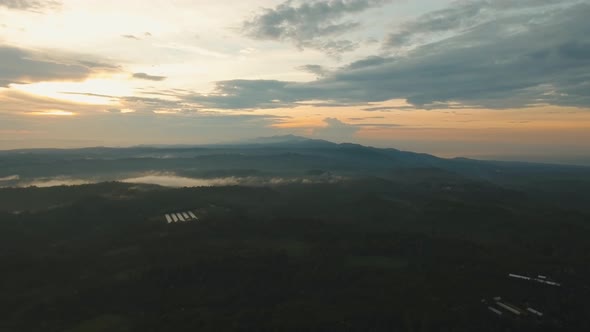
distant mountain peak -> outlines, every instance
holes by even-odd
[[[260,137],[253,139],[256,141],[267,141],[265,142],[272,141],[284,142],[293,141],[306,141],[313,140],[308,138],[291,134],[287,134],[289,135],[279,135],[264,137]]]
[[[259,137],[254,139],[242,141],[241,144],[245,144],[250,145],[250,144],[263,145],[286,145],[309,144],[324,144],[322,145],[331,144],[329,145],[336,144],[331,142],[323,140],[317,139],[313,139],[301,136],[289,134],[287,135],[280,135],[265,137]]]

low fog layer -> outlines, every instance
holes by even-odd
[[[62,177],[57,177],[53,178],[47,178],[37,179],[32,181],[20,182],[15,187],[36,187],[43,188],[61,186],[72,186],[90,184],[96,183],[99,181],[95,181],[86,179],[78,179]]]
[[[13,181],[17,181],[20,180],[20,176],[18,175],[11,175],[13,176],[0,177],[0,183],[5,182]]]
[[[151,184],[169,187],[202,187],[221,186],[236,185],[240,184],[240,179],[233,177],[212,179],[194,178],[184,177],[171,174],[151,174],[122,180],[120,182],[139,184]]]
[[[114,179],[89,179],[62,177],[44,178],[40,178],[32,180],[19,181],[20,177],[14,176],[6,179],[5,184],[0,178],[0,187],[37,187],[42,188],[60,186],[70,186],[90,184],[108,181],[117,181],[126,183],[141,184],[149,184],[175,188],[188,187],[207,187],[230,186],[240,185],[247,186],[261,186],[276,185],[296,183],[306,184],[319,183],[334,183],[343,180],[339,177],[306,178],[302,177],[287,178],[283,177],[231,177],[209,178],[196,178],[180,176],[173,173],[144,173],[133,177]]]

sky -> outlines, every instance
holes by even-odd
[[[215,2],[207,0],[0,0],[0,149],[53,147],[126,146],[145,144],[207,144],[267,136],[293,134],[306,137],[423,152],[445,157],[463,156],[476,158],[590,164],[590,0],[220,0]]]

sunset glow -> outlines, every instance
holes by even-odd
[[[76,113],[60,110],[48,110],[46,111],[35,111],[28,113],[29,115],[42,116],[72,116],[76,115]]]
[[[584,78],[590,69],[587,58],[588,34],[583,33],[590,4],[574,0],[503,6],[475,1],[471,4],[482,6],[477,15],[466,10],[469,2],[420,0],[411,2],[346,0],[356,6],[337,6],[335,1],[230,0],[213,3],[209,1],[177,1],[173,7],[166,1],[136,2],[63,0],[42,1],[17,8],[9,2],[0,2],[0,60],[0,142],[16,125],[22,132],[42,125],[38,117],[76,117],[89,126],[99,117],[103,125],[125,121],[129,130],[104,138],[51,120],[44,124],[44,142],[50,142],[66,130],[73,141],[98,141],[105,145],[130,145],[138,143],[187,144],[213,143],[265,135],[299,134],[342,142],[348,141],[387,147],[396,147],[443,155],[502,155],[511,141],[511,149],[526,156],[531,145],[546,146],[547,160],[566,145],[573,155],[590,154],[590,106],[588,81]],[[26,135],[0,144],[0,149],[31,145]],[[196,134],[179,137],[165,133],[189,129]],[[149,132],[168,138],[163,142],[154,142]],[[485,30],[492,17],[499,29]],[[445,26],[436,26],[433,17],[450,22]],[[285,13],[299,13],[298,22]],[[535,59],[529,54],[546,54]]]

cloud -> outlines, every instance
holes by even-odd
[[[386,40],[386,46],[391,47],[398,47],[405,46],[410,44],[423,42],[441,35],[443,36],[447,33],[469,29],[488,22],[520,14],[524,11],[544,7],[580,2],[575,0],[521,0],[517,1],[509,0],[471,0],[462,2],[456,1],[449,7],[423,15],[414,20],[405,23],[395,32],[389,35]]]
[[[114,71],[119,69],[115,66],[93,61],[76,60],[70,59],[78,57],[77,55],[60,54],[59,52],[53,52],[52,57],[48,57],[45,53],[8,46],[4,46],[0,45],[0,87],[6,87],[12,83],[30,83],[46,81],[80,81],[89,77],[93,72],[100,71]]]
[[[269,114],[254,113],[240,114],[202,110],[186,105],[179,109],[165,107],[169,102],[174,108],[178,104],[168,101],[160,101],[155,98],[138,100],[133,97],[119,98],[110,105],[86,105],[30,95],[20,94],[12,89],[0,90],[0,145],[0,149],[9,149],[33,147],[51,147],[124,146],[138,144],[193,144],[220,142],[233,142],[253,137],[279,135],[283,129],[272,126],[285,120],[286,117]],[[47,110],[59,110],[78,114],[70,117],[45,116],[35,115]],[[104,128],[108,128],[109,134],[105,135]],[[121,114],[129,110],[137,112]],[[130,103],[127,99],[135,101]]]
[[[407,105],[403,105],[401,106],[379,106],[363,108],[362,110],[364,111],[371,112],[387,112],[403,110],[414,110],[416,106]],[[449,106],[451,105],[446,105]]]
[[[12,47],[4,46],[0,46],[0,78],[1,86],[6,86],[10,83],[27,83],[43,81],[66,80],[81,80],[87,77],[90,73],[90,69],[82,65],[57,63],[49,60],[35,59],[36,55],[32,52]]]
[[[171,173],[154,173],[132,178],[125,179],[120,182],[139,184],[151,184],[169,187],[203,187],[226,186],[234,186],[240,184],[240,179],[234,177],[209,179],[201,178],[191,178],[179,176]]]
[[[45,9],[53,9],[58,7],[62,4],[58,1],[48,0],[0,0],[0,7],[5,7],[9,9],[18,10],[37,11],[41,11]]]
[[[99,94],[93,93],[74,92],[69,92],[65,91],[64,92],[60,92],[61,94],[72,95],[78,95],[96,97],[107,98],[114,99],[118,98],[110,95]]]
[[[128,34],[124,34],[126,35],[121,35],[121,37],[128,39],[136,40],[140,40],[142,39],[134,35]]]
[[[267,108],[291,107],[300,97],[292,91],[291,85],[295,85],[297,83],[286,82],[274,80],[231,80],[217,82],[214,93],[205,95],[201,94],[195,94],[185,97],[187,101],[197,103],[208,108],[231,109]]]
[[[0,90],[0,114],[13,114],[17,113],[22,114],[40,114],[43,112],[63,112],[63,114],[69,113],[88,112],[100,112],[105,106],[83,104],[36,95],[21,92],[10,89],[5,90]]]
[[[121,180],[121,182],[137,184],[152,184],[161,186],[177,188],[184,187],[209,187],[232,186],[240,185],[241,186],[277,186],[291,184],[335,183],[340,182],[344,179],[338,176],[328,176],[307,178],[303,177],[291,177],[287,178],[279,177],[235,177],[213,178],[192,178],[179,176],[173,173],[165,173],[159,173],[145,174],[139,177]]]
[[[323,66],[319,65],[314,65],[308,64],[310,65],[304,65],[297,68],[300,69],[300,70],[314,74],[319,77],[321,77],[326,76],[329,72],[329,70]]]
[[[343,122],[336,118],[332,118],[328,117],[323,120],[326,125],[325,127],[313,129],[313,135],[320,138],[325,139],[332,141],[339,142],[348,141],[354,137],[354,136],[360,129],[356,126],[347,124]]]
[[[78,179],[66,177],[56,177],[54,178],[47,178],[37,179],[32,181],[26,182],[22,182],[18,184],[18,187],[24,188],[31,187],[45,188],[61,186],[75,186],[91,184],[98,182],[98,181],[87,179]]]
[[[10,176],[0,177],[0,182],[17,181],[21,178],[20,177],[19,175],[12,175]]]
[[[125,34],[121,35],[122,38],[134,40],[142,40],[145,38],[148,38],[152,37],[153,35],[152,33],[148,32],[144,32],[140,35],[144,37],[144,38],[132,34]]]
[[[173,188],[192,187],[205,187],[242,186],[277,186],[291,184],[335,183],[340,182],[345,179],[339,176],[305,177],[231,177],[209,178],[196,178],[180,176],[172,172],[154,172],[150,173],[138,174],[136,177],[123,179],[111,178],[124,183],[139,184],[150,184]],[[62,186],[77,186],[98,183],[105,179],[75,178],[60,176],[49,178],[40,178],[29,181],[22,181],[17,183],[16,187],[24,188],[33,186],[43,188]],[[0,177],[0,185],[5,181],[19,181],[20,177],[17,176],[4,179]]]
[[[70,55],[69,58],[74,58],[78,59],[73,62],[92,69],[96,71],[111,71],[115,72],[121,70],[120,66],[116,64],[112,64],[104,62],[100,60],[92,59],[92,56],[84,55]],[[79,59],[82,57],[87,59]]]
[[[305,46],[307,47],[316,49],[328,55],[333,57],[338,58],[340,54],[353,51],[359,47],[358,43],[348,40],[329,40],[327,41],[311,41]]]
[[[119,103],[126,109],[132,109],[141,112],[147,113],[147,112],[151,113],[160,111],[164,111],[172,113],[177,112],[194,111],[200,109],[201,107],[184,102],[176,98],[170,99],[166,99],[150,97],[127,96],[119,98]]]
[[[149,75],[145,73],[134,73],[132,76],[133,78],[145,80],[156,81],[163,81],[168,77],[163,76],[159,76]]]
[[[262,122],[266,125],[271,124],[280,120],[290,118],[289,116],[283,116],[267,114],[248,114],[222,113],[210,110],[203,106],[192,101],[188,100],[187,91],[179,89],[171,89],[160,92],[154,91],[145,92],[149,95],[153,94],[165,96],[165,98],[146,96],[116,96],[83,92],[60,92],[64,94],[106,98],[110,99],[113,105],[117,104],[117,107],[107,107],[96,105],[80,104],[28,94],[10,90],[0,91],[0,102],[4,102],[8,105],[15,105],[15,109],[21,110],[27,107],[36,109],[45,105],[53,109],[74,110],[79,106],[82,111],[95,110],[110,113],[130,113],[180,115],[188,115],[198,117],[201,124],[207,124],[216,125],[224,122],[226,118],[231,125],[237,121],[242,121],[246,123]]]
[[[396,99],[404,99],[414,106],[424,108],[464,107],[505,108],[524,107],[537,104],[590,107],[590,56],[590,25],[586,22],[590,14],[590,4],[569,4],[542,10],[520,11],[520,7],[507,16],[480,24],[449,38],[418,47],[406,55],[392,55],[372,56],[339,68],[316,80],[308,82],[293,82],[273,80],[233,80],[218,82],[214,91],[209,94],[194,94],[186,99],[210,108],[238,109],[294,107],[306,101],[318,101],[327,105],[355,104],[359,105]]]
[[[372,8],[379,7],[392,2],[392,0],[331,0],[300,2],[288,0],[273,8],[266,8],[260,13],[243,23],[242,30],[245,35],[258,40],[287,41],[293,43],[300,49],[309,48],[317,49],[332,55],[354,50],[358,47],[357,43],[347,40],[338,40],[330,39],[358,28],[361,23],[344,19],[347,15],[357,14]]]
[[[360,121],[372,119],[385,119],[385,117],[383,116],[371,116],[367,117],[358,117],[348,118],[348,120],[353,121]]]

